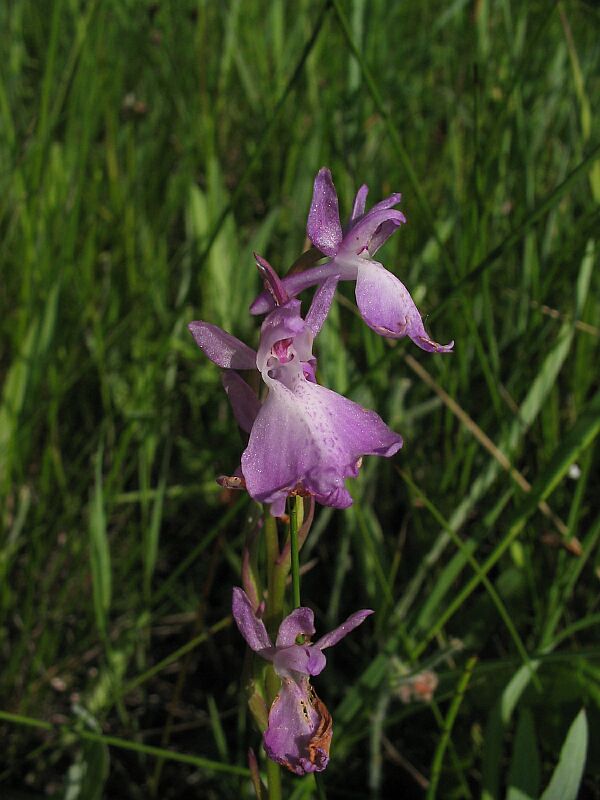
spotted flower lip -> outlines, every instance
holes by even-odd
[[[335,645],[374,612],[368,608],[355,612],[344,623],[311,644],[310,639],[315,633],[313,611],[306,607],[297,608],[281,622],[274,647],[271,642],[263,622],[258,618],[248,597],[242,589],[235,587],[233,591],[232,612],[238,628],[250,648],[263,658],[271,662],[283,684],[270,709],[268,723],[263,739],[268,756],[298,775],[325,770],[329,759],[329,750],[332,734],[332,720],[327,708],[317,696],[309,680],[310,676],[320,674],[326,665],[326,658],[322,650]]]
[[[248,493],[259,502],[270,504],[273,516],[283,516],[287,497],[294,493],[314,496],[321,504],[344,509],[353,503],[345,484],[346,477],[357,477],[361,458],[366,455],[392,456],[402,445],[402,437],[390,429],[377,414],[318,384],[315,377],[316,360],[312,353],[312,344],[324,321],[335,289],[335,281],[326,280],[317,291],[305,319],[300,316],[300,300],[292,299],[275,307],[263,321],[258,351],[254,351],[226,332],[206,322],[191,322],[189,328],[197,344],[210,359],[225,370],[223,382],[238,423],[250,436],[241,460],[241,471]],[[263,402],[236,371],[257,368],[268,391]]]
[[[329,279],[340,280],[354,280],[357,306],[365,323],[379,334],[391,338],[408,337],[424,351],[442,353],[451,351],[454,343],[442,345],[432,340],[425,328],[421,317],[408,290],[398,278],[373,259],[376,252],[405,220],[403,213],[393,208],[401,201],[401,194],[394,193],[365,212],[368,187],[362,184],[356,195],[349,223],[344,232],[340,220],[337,195],[329,169],[323,167],[316,176],[307,224],[307,234],[314,246],[331,260],[325,263],[283,279],[282,284],[288,295],[294,297],[307,288]],[[272,299],[263,291],[250,306],[251,314],[267,313],[273,306]]]

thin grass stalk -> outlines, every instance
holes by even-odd
[[[468,686],[469,682],[477,661],[477,657],[473,656],[469,660],[466,665],[458,685],[451,705],[443,725],[443,730],[435,752],[432,766],[430,783],[427,791],[426,800],[434,800],[436,796],[437,788],[440,779],[444,754],[450,740],[452,728]]]
[[[194,766],[209,771],[240,776],[244,778],[250,777],[250,769],[233,764],[219,762],[199,756],[168,750],[143,743],[78,728],[72,725],[55,725],[47,721],[19,714],[15,714],[0,710],[0,720],[8,723],[35,728],[64,736],[74,737],[78,739],[96,742],[109,746],[165,759]]]

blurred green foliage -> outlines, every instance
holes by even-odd
[[[379,338],[355,317],[352,287],[344,286],[317,345],[321,382],[375,409],[405,437],[405,448],[392,462],[367,460],[352,489],[356,504],[346,513],[320,509],[304,553],[303,603],[314,606],[321,631],[358,607],[373,607],[377,615],[335,654],[316,686],[335,716],[332,760],[319,790],[331,798],[421,796],[440,797],[535,798],[569,784],[564,758],[583,774],[579,797],[600,797],[600,749],[586,729],[600,724],[600,649],[597,644],[600,517],[598,467],[599,391],[600,15],[596,4],[579,0],[460,0],[387,3],[383,0],[196,0],[11,0],[0,4],[0,516],[0,731],[0,794],[13,798],[250,798],[245,752],[259,746],[240,693],[244,645],[228,620],[231,586],[238,581],[242,543],[255,511],[245,498],[223,493],[213,478],[236,468],[242,446],[215,367],[194,346],[185,324],[205,318],[255,345],[259,323],[245,312],[259,285],[251,256],[255,248],[284,272],[305,246],[305,225],[314,174],[324,163],[332,169],[345,215],[358,184],[369,183],[372,202],[400,190],[408,223],[384,248],[380,259],[410,287],[437,341],[457,341],[453,356],[432,356]],[[415,674],[433,668],[440,680],[433,703],[423,702]],[[288,797],[317,797],[313,781],[286,778]]]

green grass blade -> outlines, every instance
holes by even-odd
[[[539,415],[571,350],[574,334],[573,322],[565,322],[559,331],[555,344],[546,356],[519,409],[518,416],[512,421],[508,430],[501,438],[498,445],[499,450],[510,457],[516,450],[520,441]],[[475,478],[467,496],[458,506],[448,520],[450,528],[457,532],[467,519],[471,510],[493,484],[501,469],[497,461],[491,460],[487,467]],[[428,556],[422,561],[396,609],[396,613],[402,618],[414,600],[431,566],[437,562],[450,541],[449,533],[443,531],[438,537]],[[436,586],[422,607],[419,617],[419,625],[425,629],[429,627],[449,587],[449,583]],[[579,307],[582,299],[587,296],[594,260],[594,246],[589,244],[579,270],[576,292],[576,300]],[[466,562],[462,553],[455,556],[453,569],[455,578]],[[474,548],[474,543],[465,542],[465,553]]]
[[[276,104],[273,115],[263,129],[261,138],[258,142],[254,153],[243,172],[229,201],[212,227],[203,250],[199,257],[199,262],[203,263],[217,238],[225,222],[241,196],[246,184],[256,167],[260,163],[280,115],[284,108],[286,102],[303,71],[304,67],[322,29],[326,15],[330,6],[329,0],[326,0],[322,5],[314,26],[287,84]]]
[[[232,621],[231,616],[227,616],[171,653],[156,664],[137,677],[129,681],[122,689],[120,694],[125,695],[140,686],[170,665],[177,661],[185,655],[207,640],[216,633],[230,625]]]
[[[90,548],[90,563],[92,578],[94,608],[97,627],[104,638],[107,634],[108,626],[108,614],[111,603],[111,587],[112,581],[110,551],[107,532],[102,473],[104,445],[100,443],[95,458],[95,480],[90,507],[89,522]]]
[[[589,446],[600,431],[600,392],[599,392],[554,454],[548,465],[535,482],[522,508],[514,517],[504,538],[482,565],[481,569],[482,575],[487,574],[514,540],[519,536],[529,518],[535,511],[539,502],[547,499],[566,474],[569,468]],[[474,576],[443,612],[428,633],[425,641],[431,641],[447,622],[460,608],[481,580],[481,576]],[[424,642],[416,649],[419,653],[425,648]]]
[[[432,764],[430,781],[426,796],[427,800],[433,800],[437,795],[437,790],[441,775],[442,766],[444,755],[449,743],[454,723],[463,700],[471,677],[477,661],[477,657],[471,657],[467,662],[463,673],[455,691],[448,713],[443,723],[442,734],[437,745]]]
[[[512,760],[508,772],[507,780],[508,788],[506,800],[537,800],[539,793],[541,768],[533,716],[530,710],[524,707],[519,716],[514,741]]]
[[[403,479],[417,495],[436,521],[448,534],[457,548],[461,552],[476,574],[480,577],[483,584],[507,629],[524,663],[529,669],[532,679],[535,677],[528,653],[511,618],[509,613],[493,585],[481,569],[480,565],[473,555],[470,548],[466,546],[440,512],[424,493],[419,489],[405,471],[400,472]],[[438,583],[448,581],[444,571],[438,580]]]
[[[213,695],[209,694],[207,699],[211,728],[219,756],[224,762],[230,759],[227,744],[227,740],[220,717],[218,708]]]
[[[549,784],[539,800],[577,800],[586,760],[588,740],[588,725],[585,711],[583,708],[579,713],[570,727],[560,753],[560,759]]]
[[[144,536],[144,551],[143,555],[144,573],[144,594],[147,603],[151,603],[151,585],[158,555],[158,548],[165,496],[166,492],[171,451],[171,439],[169,438],[166,443],[162,461],[156,496],[154,500],[149,527]]]
[[[439,235],[432,210],[418,177],[414,169],[408,152],[402,141],[387,109],[377,85],[360,49],[354,40],[350,24],[340,0],[333,0],[337,17],[349,48],[359,64],[364,79],[378,112],[384,120],[388,134],[398,157],[406,173],[407,177],[429,226],[431,234],[434,238],[443,257],[450,276],[455,276],[456,269],[444,243]]]
[[[502,763],[502,751],[505,732],[510,723],[514,711],[523,693],[529,684],[532,675],[531,668],[537,670],[541,662],[535,659],[530,668],[522,667],[514,674],[504,689],[500,697],[490,713],[485,730],[484,744],[482,762],[482,800],[495,800],[499,795],[499,791]]]
[[[109,774],[109,767],[110,763],[108,747],[102,742],[83,741],[74,761],[68,769],[65,783],[63,800],[102,800],[105,792],[105,784]],[[75,706],[74,711],[80,718],[81,722],[86,724],[94,731],[101,733],[100,727],[92,715],[79,706]]]
[[[589,171],[600,156],[600,142],[589,151],[585,157],[569,174],[536,208],[514,231],[509,234],[480,261],[469,273],[462,278],[448,291],[443,300],[430,314],[433,319],[443,309],[453,296],[460,292],[463,288],[477,279],[507,250],[516,245],[535,224],[553,209],[572,187],[575,182]]]
[[[66,735],[116,748],[134,752],[179,763],[188,764],[205,770],[246,777],[250,777],[250,770],[233,764],[223,763],[202,757],[173,751],[118,737],[105,735],[64,725],[56,726],[42,720],[23,715],[15,714],[0,710],[0,719],[8,723],[36,728],[51,732],[56,730]]]

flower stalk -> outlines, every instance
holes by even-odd
[[[276,519],[271,515],[265,506],[264,521],[264,529],[266,549],[267,571],[267,584],[268,592],[265,610],[265,620],[268,628],[271,633],[277,630],[283,616],[283,606],[285,590],[286,570],[280,563],[280,556],[278,532]]]
[[[267,570],[267,583],[268,591],[265,612],[265,619],[269,630],[273,633],[277,630],[283,616],[283,606],[285,586],[285,576],[279,563],[280,559],[279,541],[276,518],[270,514],[267,506],[264,506],[263,527],[265,537]],[[282,796],[281,768],[277,762],[267,758],[266,765],[268,796],[268,800],[281,800]],[[270,708],[280,689],[281,682],[272,666],[268,665],[265,671],[265,686],[267,703]]]
[[[298,531],[301,524],[300,516],[302,512],[302,499],[297,495],[290,498],[290,535],[291,557],[292,595],[293,608],[299,608],[301,604],[300,597],[300,579],[299,552]]]
[[[266,767],[268,790],[268,800],[281,800],[282,796],[281,767],[277,762],[268,758],[266,762]],[[269,683],[269,675],[270,673],[279,685],[279,681],[272,667],[269,666],[267,670],[267,686]],[[278,694],[276,689],[273,698]],[[268,694],[270,694],[268,687],[267,688]]]
[[[284,278],[260,254],[253,254],[265,287],[249,308],[252,314],[265,314],[256,351],[214,324],[200,320],[188,326],[198,346],[222,371],[222,383],[246,444],[237,469],[217,480],[228,489],[244,489],[263,509],[262,527],[250,531],[242,554],[241,587],[233,588],[232,611],[238,629],[252,651],[269,663],[266,667],[257,665],[249,685],[249,708],[263,736],[268,784],[268,800],[282,800],[281,765],[295,775],[319,774],[327,767],[333,730],[332,716],[310,682],[326,667],[325,649],[331,648],[373,613],[369,608],[355,611],[341,624],[315,641],[314,611],[301,605],[300,551],[310,531],[316,503],[341,510],[353,503],[345,480],[358,477],[364,456],[393,457],[403,445],[402,436],[388,427],[378,414],[323,386],[318,379],[313,344],[328,316],[339,281],[354,281],[357,307],[364,322],[379,335],[396,339],[407,337],[425,352],[449,353],[454,343],[439,344],[431,338],[406,286],[373,257],[387,239],[407,221],[396,207],[402,198],[397,192],[366,209],[368,186],[359,187],[347,225],[341,221],[336,190],[329,170],[322,167],[315,179],[306,232],[313,246]],[[264,796],[256,758],[251,750],[249,761],[258,800]],[[299,294],[310,287],[316,287],[308,311],[303,315]],[[287,579],[291,573],[291,613],[284,617]],[[287,535],[280,543],[279,517]],[[324,797],[323,785],[315,781],[320,798]],[[258,561],[265,556],[266,569]]]

